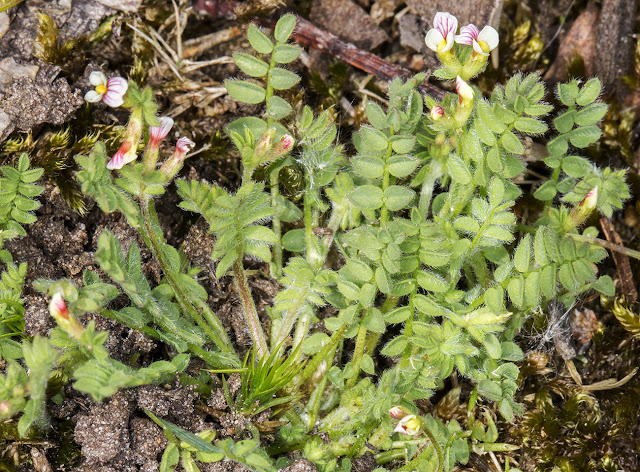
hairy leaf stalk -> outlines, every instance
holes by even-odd
[[[164,257],[160,248],[161,241],[157,237],[154,226],[159,227],[159,223],[151,199],[142,190],[140,193],[140,205],[145,231],[140,232],[145,242],[152,251],[161,266],[163,272],[167,277],[176,296],[178,302],[184,312],[189,314],[192,319],[203,329],[219,349],[237,359],[237,355],[235,350],[225,331],[221,322],[205,303],[200,304],[197,308],[188,298],[184,293],[180,285],[173,275],[173,272]]]
[[[354,351],[354,356],[352,360],[353,375],[349,379],[346,384],[346,389],[352,388],[355,384],[358,378],[360,372],[360,368],[365,349],[366,343],[367,329],[362,323],[359,328],[356,340],[356,345]]]
[[[283,275],[282,271],[283,265],[283,251],[281,241],[282,230],[281,229],[281,222],[276,213],[272,218],[272,229],[276,236],[277,240],[273,247],[273,251],[272,270],[275,278],[279,278]],[[270,185],[271,203],[274,208],[276,207],[279,194],[279,168],[270,173]]]
[[[258,359],[269,355],[269,352],[264,333],[257,312],[255,305],[246,276],[242,262],[242,255],[233,263],[234,280],[238,290],[249,328],[250,333],[255,345],[256,353]]]

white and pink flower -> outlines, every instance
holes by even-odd
[[[125,165],[137,159],[137,146],[134,146],[132,142],[127,140],[122,143],[120,148],[107,164],[106,168],[110,170],[114,170],[121,169]]]
[[[434,18],[434,27],[427,32],[425,39],[426,46],[438,53],[448,52],[454,45],[454,36],[458,27],[458,21],[456,17],[446,12],[437,12]]]
[[[128,88],[128,84],[127,80],[121,77],[113,77],[107,80],[106,76],[101,71],[95,71],[90,74],[89,79],[90,83],[95,86],[95,90],[91,90],[86,93],[84,98],[88,102],[95,103],[101,100],[110,107],[120,107],[124,102],[123,98]]]
[[[499,42],[499,36],[497,31],[491,26],[485,26],[481,31],[473,24],[461,27],[460,34],[455,36],[455,42],[459,44],[471,46],[476,53],[484,56],[488,56],[490,52],[498,46]]]
[[[400,420],[394,431],[403,434],[411,436],[416,435],[420,431],[421,425],[421,420],[415,415],[408,415]]]

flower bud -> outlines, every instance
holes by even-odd
[[[171,180],[179,171],[182,168],[187,152],[196,144],[187,137],[181,137],[176,144],[176,147],[173,155],[161,165],[160,171],[164,173],[168,180]]]
[[[174,123],[173,119],[169,117],[164,116],[158,118],[161,126],[149,126],[149,145],[157,147],[160,141],[166,137],[171,129]]]
[[[598,185],[588,192],[583,200],[579,204],[574,207],[569,216],[564,229],[570,229],[578,226],[584,222],[597,206],[598,196]]]
[[[155,169],[156,163],[158,159],[158,150],[160,141],[166,137],[174,124],[173,118],[163,116],[158,118],[161,126],[149,126],[149,141],[145,150],[144,159],[145,168],[149,171]]]
[[[416,435],[419,431],[421,427],[421,420],[414,415],[408,415],[403,418],[400,421],[394,430],[394,431],[399,433],[404,434],[411,436]]]
[[[277,159],[289,153],[292,149],[295,143],[295,141],[293,137],[289,135],[284,135],[280,140],[269,153],[267,157],[268,161]]]
[[[54,294],[50,302],[49,309],[51,315],[56,321],[61,320],[69,320],[69,312],[66,303],[60,292]]]
[[[273,139],[276,133],[276,128],[271,128],[266,131],[258,141],[254,150],[254,155],[257,163],[272,149],[273,145]]]
[[[51,316],[56,320],[57,324],[73,338],[79,339],[82,334],[84,329],[73,315],[69,311],[66,305],[66,303],[60,292],[54,294],[49,305],[49,311]]]
[[[473,102],[474,96],[474,92],[472,88],[459,76],[457,76],[456,81],[456,91],[459,96],[459,102],[462,106],[466,106]]]
[[[445,113],[444,109],[440,106],[439,105],[435,105],[431,110],[430,114],[433,121],[437,121],[441,119],[444,115]]]
[[[391,417],[397,419],[401,419],[408,415],[407,414],[406,410],[400,406],[393,406],[389,411],[389,413]]]
[[[138,109],[134,109],[132,113],[128,124],[123,143],[118,151],[109,162],[106,167],[111,170],[116,169],[120,169],[125,165],[137,159],[137,147],[142,135],[142,111]]]

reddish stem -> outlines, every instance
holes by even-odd
[[[296,27],[291,37],[302,46],[320,50],[384,81],[390,81],[398,77],[405,79],[412,78],[415,74],[408,69],[385,60],[374,54],[358,48],[354,45],[344,41],[333,34],[319,28],[303,18],[297,16],[297,22]],[[216,0],[195,0],[194,9],[199,12],[203,12],[215,17],[235,18],[234,9],[241,4],[235,0],[226,1]],[[425,82],[418,87],[420,91],[431,96],[437,100],[443,100],[446,91]],[[256,18],[256,22],[266,27],[273,28],[277,20],[273,18],[261,16]]]

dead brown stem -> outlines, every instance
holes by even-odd
[[[344,41],[332,34],[315,26],[308,21],[298,16],[296,27],[291,37],[302,46],[321,50],[351,65],[384,81],[390,81],[398,77],[405,79],[411,78],[414,74],[409,70],[401,66],[385,60],[376,55],[358,48],[354,45]],[[230,1],[212,0],[197,0],[193,6],[196,11],[207,13],[216,17],[235,18],[234,9],[240,3],[234,0]],[[420,91],[431,96],[437,100],[442,100],[446,92],[439,88],[425,82],[418,87]],[[276,18],[260,16],[254,20],[263,26],[271,28],[275,26]]]

